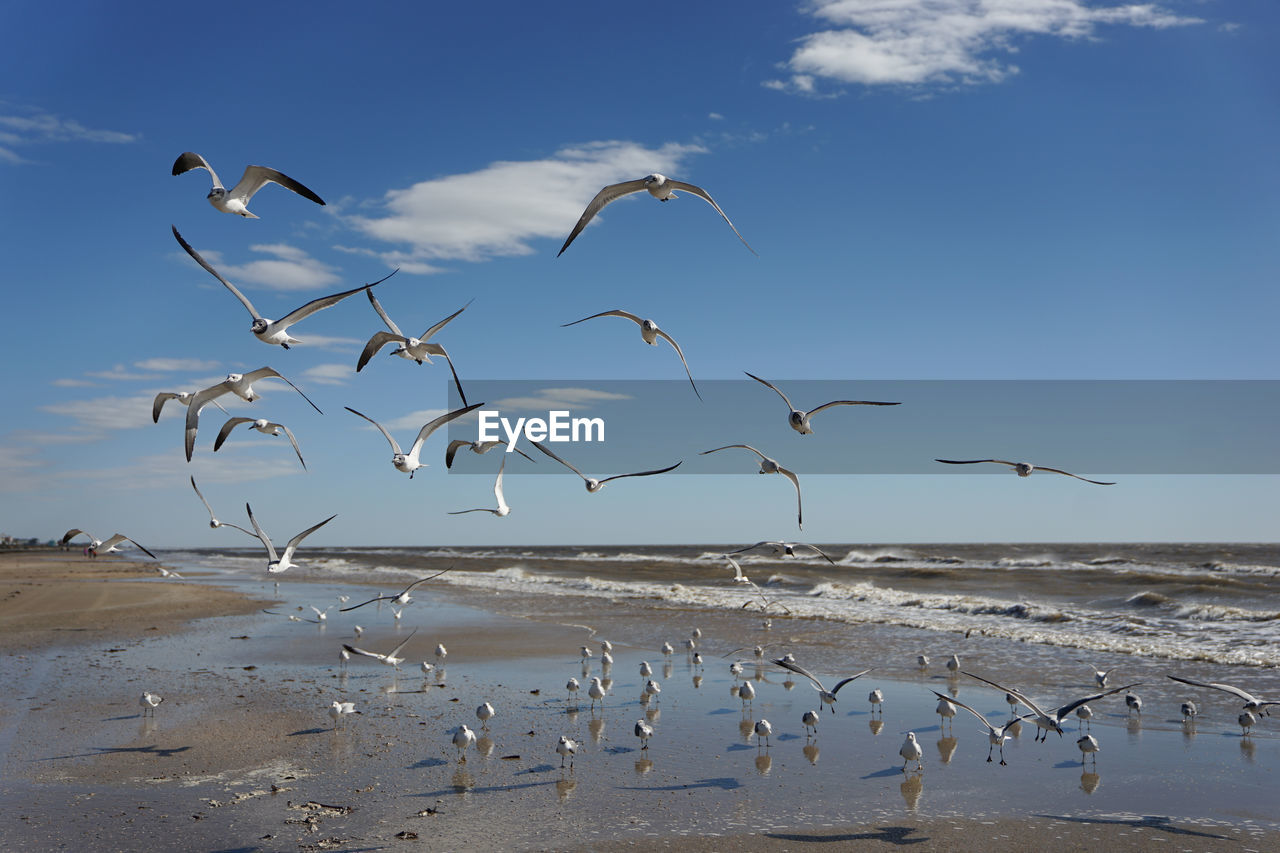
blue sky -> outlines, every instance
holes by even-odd
[[[287,352],[252,339],[245,310],[173,242],[171,225],[272,318],[310,299],[401,271],[376,291],[390,315],[414,334],[475,300],[439,337],[467,379],[527,379],[588,390],[612,379],[683,379],[670,348],[645,348],[630,322],[608,317],[563,330],[561,324],[616,307],[652,318],[681,342],[696,380],[741,379],[744,369],[777,381],[883,379],[1276,379],[1280,88],[1273,48],[1280,14],[1272,4],[1056,0],[841,3],[423,4],[219,4],[198,20],[165,4],[7,3],[0,16],[9,43],[0,61],[0,178],[4,240],[6,403],[0,416],[0,530],[50,537],[70,527],[127,534],[150,546],[248,544],[235,533],[210,530],[186,478],[194,473],[221,518],[242,521],[245,501],[278,540],[337,512],[316,541],[357,544],[742,541],[797,536],[813,541],[1275,539],[1276,476],[1130,476],[1107,490],[1059,477],[811,476],[805,481],[806,525],[800,534],[781,478],[722,475],[622,481],[590,496],[573,477],[508,478],[509,518],[444,513],[489,502],[498,456],[464,456],[447,476],[439,435],[422,454],[432,465],[411,480],[390,468],[387,443],[344,405],[383,421],[405,442],[446,403],[448,369],[379,356],[357,376],[354,361],[380,322],[362,296],[311,317],[292,331],[306,343]],[[206,410],[193,463],[184,462],[178,405],[152,425],[149,404],[157,391],[194,389],[267,364],[281,371],[324,409],[322,417],[283,384],[263,383],[263,400],[230,411],[290,425],[311,469],[303,473],[283,440],[239,432],[212,454],[221,412]],[[325,208],[271,185],[253,199],[254,221],[214,211],[205,172],[170,176],[172,161],[185,150],[201,152],[230,184],[250,162],[280,169],[326,198]],[[640,195],[611,204],[559,259],[555,253],[597,189],[657,171],[707,188],[760,256],[750,254],[709,206],[690,195],[666,205]],[[782,461],[795,442],[856,442],[858,423],[882,411],[832,411],[804,438],[779,423],[767,450]],[[1097,474],[1083,445],[1030,461]],[[670,462],[660,446],[638,468]],[[923,458],[960,452],[922,446]]]

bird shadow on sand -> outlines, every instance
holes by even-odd
[[[894,777],[903,775],[903,768],[895,765],[883,770],[874,772],[860,778],[866,779]]]
[[[319,734],[325,732],[332,731],[332,727],[317,727],[313,728],[295,731],[288,734],[287,736],[291,737],[305,735]]]
[[[900,845],[908,845],[930,841],[929,836],[907,837],[919,830],[912,827],[889,826],[880,828],[876,831],[824,835],[789,833],[763,833],[764,837],[788,841],[815,843],[840,843],[856,841],[877,841]]]
[[[90,747],[95,751],[86,753],[55,756],[36,760],[40,761],[54,761],[75,758],[92,757],[113,754],[126,754],[130,753],[154,755],[161,757],[169,757],[190,750],[192,746],[186,746],[170,748],[162,748],[153,744],[143,747]]]
[[[423,759],[409,766],[409,769],[418,769],[448,765],[449,761],[436,757],[432,757]]]
[[[138,713],[136,714],[125,715],[108,718],[104,718],[101,722],[110,722],[127,720],[138,719],[142,719],[142,713]]]
[[[1076,817],[1046,814],[1035,814],[1031,816],[1067,822],[1095,825],[1110,825],[1154,829],[1174,834],[1225,840],[1228,836],[1198,831],[1173,825],[1170,816],[1145,816],[1129,818],[1110,818]]]
[[[541,787],[555,786],[557,780],[549,780],[545,781],[530,782],[515,784],[474,787],[459,785],[453,785],[445,789],[407,795],[412,797],[435,798],[463,793],[470,794],[505,793]]]
[[[619,790],[633,790],[654,792],[659,791],[671,791],[692,790],[702,788],[713,788],[728,791],[741,788],[742,784],[738,779],[731,777],[718,777],[714,778],[703,779],[688,783],[663,786],[622,786]]]

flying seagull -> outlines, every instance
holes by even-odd
[[[341,608],[339,612],[347,612],[378,601],[390,601],[392,605],[402,607],[412,600],[410,593],[415,587],[439,576],[451,570],[451,568],[420,579],[413,582],[401,592],[392,596],[380,595],[356,605]]]
[[[119,552],[119,545],[124,542],[129,542],[154,559],[158,559],[155,555],[143,546],[125,535],[117,533],[105,541],[101,540],[89,533],[78,528],[74,528],[67,531],[58,543],[65,546],[72,539],[79,535],[88,536],[91,541],[88,547],[93,554]]]
[[[1218,690],[1235,696],[1245,703],[1242,707],[1244,711],[1251,712],[1260,711],[1265,714],[1270,715],[1269,706],[1280,706],[1280,699],[1274,700],[1267,700],[1256,697],[1242,689],[1227,684],[1200,682],[1175,676],[1169,675],[1170,679],[1189,685]]]
[[[420,452],[425,441],[436,429],[454,419],[484,405],[480,403],[446,413],[430,421],[422,427],[408,454],[404,453],[397,441],[387,430],[371,418],[349,407],[343,407],[374,425],[390,443],[393,451],[392,463],[397,470],[409,474],[411,480],[415,471],[422,467],[426,467],[426,463],[420,462]]]
[[[992,762],[992,749],[998,745],[1000,749],[1000,765],[1007,765],[1003,752],[1003,744],[1011,739],[1008,730],[1023,719],[1031,716],[1016,717],[1004,725],[996,728],[987,720],[985,716],[968,705],[953,697],[949,697],[936,691],[931,691],[941,700],[964,709],[968,711],[979,719],[985,728],[989,741],[989,752],[987,761]]]
[[[660,201],[665,202],[678,197],[674,191],[679,190],[691,193],[700,197],[709,203],[722,217],[743,243],[753,254],[757,254],[744,239],[718,205],[706,191],[692,184],[670,179],[658,173],[654,173],[644,178],[606,186],[590,202],[557,255],[561,255],[598,212],[608,204],[625,195],[645,191]]]
[[[278,436],[282,434],[287,436],[304,469],[307,469],[295,437],[290,429],[282,424],[271,422],[265,419],[256,419],[244,417],[231,417],[223,426],[213,446],[215,452],[220,448],[235,427],[244,423],[251,423],[250,430],[255,430],[267,435]]]
[[[217,174],[202,156],[193,152],[184,152],[175,161],[172,168],[172,175],[176,176],[194,169],[206,169],[212,178],[212,187],[207,197],[211,205],[220,211],[254,219],[260,218],[247,210],[247,206],[253,195],[268,183],[275,183],[322,206],[326,203],[312,191],[297,181],[274,169],[253,165],[247,166],[239,182],[229,191],[225,189]]]
[[[1139,685],[1136,683],[1116,688],[1069,702],[1052,711],[1045,711],[1019,691],[999,685],[995,682],[963,671],[963,674],[976,679],[1011,695],[1028,708],[1033,713],[1023,716],[1024,720],[1033,718],[1038,730],[1036,735],[1042,740],[1047,739],[1047,734],[1051,731],[1056,731],[1062,737],[1063,731],[1061,724],[1077,707],[1113,694],[1128,690]]]
[[[532,444],[549,457],[567,467],[583,479],[588,493],[598,492],[610,481],[627,477],[649,476],[668,472],[678,467],[682,462],[678,462],[674,465],[661,469],[615,475],[601,479],[591,478],[581,473],[578,469],[555,454],[541,443],[534,441]]]
[[[825,559],[834,566],[835,561],[820,549],[809,543],[773,541],[761,541],[754,544],[728,553],[733,554],[742,553],[764,547],[770,547],[774,555],[784,555],[790,557],[796,557],[796,548],[806,548]]]
[[[168,400],[175,399],[185,406],[189,406],[192,401],[198,392],[160,392],[156,396],[153,402],[153,423],[157,423],[164,405]],[[219,404],[215,402],[214,404],[225,413],[227,413],[225,409]]]
[[[269,560],[267,566],[269,573],[277,573],[282,572],[296,565],[292,560],[293,555],[303,539],[336,517],[336,514],[311,527],[289,540],[283,554],[278,555],[270,539],[257,522],[248,503],[246,503],[246,509],[254,531],[267,550]]]
[[[606,316],[616,316],[628,319],[639,325],[642,337],[645,343],[656,347],[656,339],[660,337],[670,343],[677,353],[681,360],[693,389],[701,401],[701,397],[692,378],[687,362],[679,345],[671,336],[662,330],[651,319],[643,319],[634,314],[621,310],[609,310],[561,326],[568,327],[588,320]]]
[[[214,529],[225,526],[238,530],[256,539],[258,535],[237,525],[220,521],[215,515],[210,505],[199,489],[192,475],[190,479],[195,492],[209,513],[210,517],[210,527]]]
[[[252,402],[260,397],[252,388],[252,382],[267,378],[279,378],[295,390],[319,413],[323,414],[315,404],[295,385],[269,366],[265,366],[245,374],[235,373],[228,374],[225,380],[198,392],[188,407],[186,417],[185,444],[186,460],[190,462],[198,429],[199,414],[205,405],[227,393],[233,393],[247,402]]]
[[[417,632],[417,628],[390,652],[385,654],[367,651],[343,643],[343,649],[352,654],[370,657],[382,663],[399,669],[399,664],[407,658],[400,654],[404,648]]]
[[[270,345],[278,345],[288,350],[291,344],[302,343],[288,333],[290,327],[317,312],[334,305],[350,296],[373,287],[394,275],[399,270],[395,270],[378,281],[349,290],[315,299],[296,309],[277,321],[263,317],[244,294],[220,274],[187,243],[175,227],[171,226],[173,234],[184,250],[208,272],[220,281],[244,306],[252,317],[251,332],[261,341]]]
[[[837,692],[848,683],[872,671],[868,669],[841,680],[829,691],[823,685],[815,676],[799,665],[784,658],[779,658],[772,661],[775,665],[779,666],[803,676],[810,680],[819,694],[822,703],[831,706],[831,713],[835,713],[834,705],[837,700]]]
[[[495,483],[494,490],[497,501],[497,509],[485,508],[478,508],[451,512],[447,514],[462,514],[474,512],[488,512],[493,514],[498,517],[505,517],[510,514],[511,507],[506,503],[503,490],[503,481],[505,462],[505,457],[501,464]]]
[[[389,328],[389,332],[380,331],[374,334],[366,344],[358,360],[356,372],[360,372],[377,352],[386,344],[393,341],[399,344],[391,354],[422,364],[431,362],[430,355],[437,355],[445,358],[450,367],[462,403],[466,406],[466,399],[451,358],[441,345],[429,341],[431,337],[465,310],[471,302],[428,329],[419,338],[406,337],[385,311],[372,291],[366,290],[369,300],[377,313]]]
[[[802,529],[803,524],[801,490],[797,475],[793,472],[780,466],[776,461],[765,455],[750,445],[742,444],[734,444],[702,452],[699,455],[705,455],[727,449],[734,448],[747,449],[760,457],[760,474],[780,474],[791,480],[797,492],[798,516],[798,526]]]
[[[783,400],[790,410],[789,419],[790,426],[801,435],[813,433],[810,422],[811,417],[824,410],[834,406],[853,405],[891,406],[901,404],[897,402],[892,402],[840,400],[829,402],[807,412],[796,409],[787,396],[771,382],[744,371],[751,378],[775,391]]]
[[[451,440],[447,448],[445,459],[447,468],[451,468],[455,456],[459,449],[466,447],[478,455],[482,455],[499,445],[507,446],[507,442],[501,439],[482,442],[473,442],[460,439]],[[517,448],[511,449],[531,462],[536,462],[525,453]]]
[[[1114,485],[1114,482],[1106,482],[1093,480],[1059,469],[1041,466],[1037,466],[1023,462],[1012,462],[996,459],[960,460],[935,459],[937,462],[956,465],[969,464],[992,463],[1009,466],[1021,477],[1029,477],[1033,471],[1040,471],[1060,474],[1082,480],[1093,484],[1104,485]]]

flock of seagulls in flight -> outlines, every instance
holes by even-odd
[[[425,423],[407,453],[385,427],[358,410],[346,409],[376,427],[392,447],[392,466],[411,477],[425,464],[420,459],[425,442],[438,428],[484,404],[468,405],[455,365],[445,347],[431,339],[467,309],[467,304],[415,337],[406,336],[384,309],[372,290],[397,271],[375,282],[312,300],[277,320],[264,317],[246,296],[191,247],[175,226],[171,232],[186,253],[228,290],[252,316],[251,332],[263,343],[288,349],[299,341],[289,330],[310,316],[363,292],[387,329],[370,336],[354,368],[358,374],[387,344],[396,344],[392,354],[421,365],[438,356],[447,360],[463,406]],[[1131,712],[1141,713],[1141,700],[1130,692],[1137,684],[1106,689],[1107,672],[1094,672],[1099,691],[1047,710],[1018,690],[961,670],[958,656],[952,655],[946,665],[952,679],[962,673],[1004,693],[1015,715],[1008,723],[997,727],[970,705],[935,691],[943,721],[953,719],[958,707],[978,718],[989,741],[988,762],[997,746],[1004,765],[1004,746],[1021,720],[1035,722],[1038,741],[1055,732],[1062,736],[1065,719],[1074,711],[1083,726],[1093,715],[1087,704],[1123,692]],[[247,207],[254,195],[271,182],[322,206],[326,203],[308,187],[276,170],[251,164],[229,191],[202,155],[185,152],[174,161],[172,175],[204,168],[213,180],[207,199],[219,211],[256,220]],[[274,369],[266,366],[245,374],[231,373],[223,381],[199,391],[163,392],[155,397],[152,415],[157,423],[165,403],[173,399],[186,406],[184,454],[191,461],[201,411],[227,393],[251,403],[257,399],[252,382],[279,378],[300,394],[317,412],[321,411],[299,388]],[[644,192],[663,202],[677,198],[676,190],[702,198],[721,216],[748,250],[754,251],[708,192],[694,185],[653,173],[647,177],[606,186],[591,200],[560,249],[560,256],[605,206],[626,195]],[[209,515],[211,528],[229,527],[259,540],[266,552],[268,573],[289,570],[302,540],[334,519],[334,514],[293,537],[279,554],[246,502],[250,529],[220,521],[192,478],[190,484]],[[788,426],[801,435],[813,434],[812,417],[836,406],[898,406],[899,402],[836,399],[806,411],[796,407],[786,393],[772,382],[748,372],[746,376],[776,392],[788,408]],[[617,308],[567,323],[566,327],[603,317],[620,317],[638,324],[643,342],[655,346],[659,337],[675,349],[697,398],[702,399],[681,346],[653,321]],[[764,548],[792,558],[799,549],[835,563],[815,545],[767,539],[726,554],[735,583],[749,585],[764,599],[764,592],[747,578],[734,555]],[[1280,700],[1264,700],[1230,685],[1172,677],[1176,682],[1231,694],[1244,702],[1240,723],[1244,732]],[[819,678],[787,656],[771,660],[775,666],[810,680],[821,704],[834,712],[839,691],[874,670],[868,669],[837,680],[829,691]],[[218,450],[238,425],[269,435],[286,436],[305,470],[306,464],[294,433],[286,425],[264,418],[230,417],[219,431],[213,450]],[[803,526],[802,495],[798,475],[751,445],[738,443],[703,451],[703,455],[739,448],[759,456],[759,474],[780,474],[791,481],[797,494],[797,524]],[[665,474],[682,464],[600,478],[589,477],[539,442],[531,442],[539,451],[581,477],[590,494],[617,479]],[[1012,468],[1021,478],[1041,470],[1099,485],[1114,485],[1055,468],[997,459],[935,460],[948,465],[998,464]],[[398,670],[416,630],[385,654],[343,643],[341,661],[363,656]],[[74,527],[63,538],[63,544],[82,534],[90,538],[89,551],[108,554],[126,541],[155,556],[122,533],[103,541]],[[376,602],[402,608],[411,601],[410,591],[439,574],[419,579],[395,595],[381,595],[340,610],[346,613]],[[450,514],[488,512],[500,518],[511,513],[503,491],[505,453],[494,486],[497,507],[461,510]],[[505,442],[450,441],[444,459],[448,468],[461,448],[481,455]],[[658,704],[661,687],[648,663],[642,663],[642,705]],[[900,751],[904,771],[913,760],[920,769],[923,752],[914,732],[908,733]],[[462,760],[476,741],[476,732],[461,724],[451,738]],[[592,676],[587,689],[592,711],[603,703],[609,688],[600,676]],[[352,702],[334,701],[327,711],[338,729],[357,710]],[[554,750],[571,769],[580,744],[562,735]],[[640,719],[633,730],[645,752],[656,732],[650,720]],[[807,709],[800,719],[808,737],[816,737],[820,714]],[[1099,742],[1089,733],[1076,742],[1083,756],[1096,758]],[[758,741],[768,746],[773,727],[762,717],[751,728]],[[749,679],[735,686],[745,711],[757,694]],[[153,714],[163,698],[148,692],[139,699],[144,714]],[[476,712],[483,731],[497,711],[487,700]],[[883,707],[884,693],[878,687],[867,696],[874,712]],[[692,638],[685,643],[692,663],[701,666],[701,657]],[[1182,704],[1183,718],[1193,722],[1198,712],[1191,701]],[[581,687],[576,677],[566,685],[572,703]],[[328,611],[313,607],[317,623],[325,622]],[[437,662],[442,665],[447,652],[442,644],[436,648]],[[745,662],[734,662],[731,667],[736,682]],[[609,646],[602,646],[602,660],[612,662]],[[584,677],[590,648],[583,646]],[[668,642],[661,651],[668,656],[674,651]],[[423,673],[432,672],[433,665],[422,662]],[[928,666],[927,656],[919,656],[920,668]],[[757,666],[764,652],[757,647]]]

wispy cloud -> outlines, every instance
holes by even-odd
[[[606,141],[565,148],[546,159],[527,161],[500,161],[474,172],[422,181],[406,189],[391,190],[384,196],[382,214],[350,216],[347,222],[366,235],[385,242],[406,247],[380,254],[385,261],[407,272],[434,272],[441,260],[483,261],[495,257],[531,254],[532,239],[566,237],[588,201],[605,185],[655,172],[679,173],[689,156],[706,151],[701,146],[669,143],[655,149],[627,141]]]
[[[141,135],[116,131],[92,129],[73,119],[67,119],[47,112],[21,108],[8,104],[0,103],[0,161],[18,164],[30,162],[15,150],[23,147],[51,143],[80,141],[98,143],[130,143],[140,139]]]
[[[148,381],[160,378],[150,374],[138,373],[129,371],[125,365],[116,365],[109,370],[99,371],[88,371],[85,375],[93,378],[117,381]]]
[[[225,265],[218,268],[220,273],[234,283],[238,284],[242,282],[260,285],[269,289],[281,291],[311,290],[334,285],[341,280],[330,266],[310,256],[305,250],[285,244],[255,244],[250,246],[251,251],[272,256],[239,265]]]
[[[305,370],[301,375],[304,380],[318,384],[329,385],[342,385],[347,383],[354,374],[354,367],[350,364],[328,363],[314,366]]]
[[[88,379],[66,378],[59,378],[53,380],[51,384],[57,387],[73,388],[78,387],[94,387],[98,384]]]
[[[817,79],[868,85],[944,85],[994,83],[1019,72],[1019,68],[999,55],[1018,52],[1017,37],[1041,35],[1070,39],[1091,38],[1100,24],[1160,28],[1204,23],[1201,19],[1176,14],[1153,3],[1097,5],[1081,0],[815,0],[807,11],[833,28],[808,35],[784,66],[791,73],[787,78],[765,81],[767,87],[805,94],[818,94]]]
[[[42,411],[71,418],[76,421],[79,427],[93,431],[140,428],[151,425],[151,407],[155,394],[139,394],[131,396],[107,396],[90,399],[49,404],[39,407]]]
[[[545,411],[568,409],[590,409],[594,403],[631,399],[630,395],[579,387],[541,388],[532,396],[504,398],[486,406],[485,409],[513,411]]]
[[[142,370],[166,372],[187,371],[203,371],[216,370],[220,362],[190,358],[170,358],[158,357],[135,362],[134,366]]]

